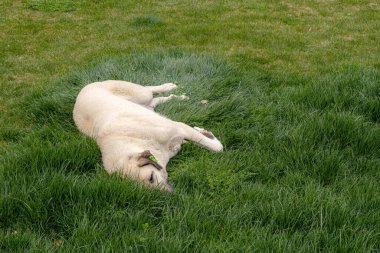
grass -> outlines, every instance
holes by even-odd
[[[0,47],[0,81],[0,250],[6,252],[129,252],[349,252],[376,252],[380,250],[380,199],[379,195],[380,141],[380,113],[379,32],[379,5],[374,1],[303,2],[299,1],[277,2],[237,1],[227,2],[197,1],[190,3],[183,1],[54,1],[55,7],[47,6],[48,1],[3,1],[0,5]],[[120,79],[151,85],[175,81],[180,87],[177,93],[188,93],[189,101],[164,104],[157,108],[159,112],[173,119],[210,129],[221,139],[226,148],[224,153],[211,153],[191,144],[185,144],[182,150],[169,164],[169,180],[175,187],[175,194],[167,194],[106,173],[102,167],[99,151],[94,141],[80,134],[73,124],[71,113],[76,94],[86,83],[107,79]],[[203,98],[210,102],[202,105]]]
[[[52,0],[54,1],[48,0],[26,0],[25,3],[26,6],[31,9],[34,10],[49,12],[56,12],[54,11],[63,12],[68,12],[73,11],[77,9],[77,3],[76,1],[68,0]]]

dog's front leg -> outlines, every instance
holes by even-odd
[[[180,130],[186,140],[190,140],[203,147],[207,149],[212,151],[219,152],[223,151],[223,146],[221,143],[212,133],[201,128],[194,127],[194,128],[180,122],[176,122],[176,123]]]

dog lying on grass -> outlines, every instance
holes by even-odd
[[[171,95],[167,97],[153,97],[153,94],[165,92],[175,89],[176,85],[172,83],[167,83],[157,86],[145,86],[123,81],[107,80],[109,81],[91,83],[83,88],[77,97],[73,112],[74,121],[79,130],[85,134],[95,139],[101,150],[104,167],[110,174],[116,172],[149,185],[171,192],[173,188],[168,184],[166,166],[170,159],[178,153],[184,140],[190,140],[203,147],[212,151],[219,152],[223,150],[223,146],[217,138],[210,132],[198,127],[191,127],[183,123],[170,120],[154,112],[154,107],[175,98],[185,100],[186,96]]]

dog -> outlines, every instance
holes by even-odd
[[[154,108],[158,105],[173,99],[186,100],[186,95],[179,96],[172,94],[166,97],[154,97],[152,95],[170,91],[178,87],[175,83],[167,83],[157,86],[144,86],[130,82],[114,80],[109,80],[101,82],[96,82],[86,85],[78,94],[73,111],[74,123],[81,132],[95,139],[100,148],[104,167],[109,174],[116,172],[123,176],[142,182],[146,185],[152,186],[170,192],[174,190],[168,182],[168,176],[166,168],[170,158],[174,157],[179,151],[184,142],[191,141],[206,149],[216,152],[223,152],[223,144],[210,132],[198,127],[191,127],[181,122],[173,121],[155,112]]]

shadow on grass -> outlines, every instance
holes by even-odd
[[[156,16],[149,15],[147,16],[141,16],[134,18],[131,24],[132,26],[137,28],[150,27],[160,27],[164,25],[165,25],[165,23],[160,17]]]

